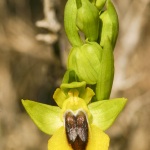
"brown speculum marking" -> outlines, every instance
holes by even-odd
[[[77,112],[77,114],[75,114],[71,111],[68,111],[65,115],[65,127],[67,138],[70,145],[71,143],[71,145],[73,149],[74,150],[85,150],[88,140],[88,125],[86,116],[84,112],[80,110],[80,111]]]

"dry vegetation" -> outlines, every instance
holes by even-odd
[[[46,150],[49,136],[39,131],[25,112],[21,104],[20,99],[30,99],[49,104],[55,104],[52,99],[52,95],[56,87],[59,86],[65,70],[66,59],[68,54],[69,45],[63,30],[63,11],[66,0],[0,0],[0,149],[5,150]],[[150,144],[150,80],[149,76],[150,72],[150,10],[150,0],[114,0],[119,15],[120,25],[120,32],[115,51],[115,61],[116,71],[113,89],[111,97],[128,97],[128,103],[126,107],[112,127],[107,131],[111,138],[111,143],[110,150],[149,150]]]

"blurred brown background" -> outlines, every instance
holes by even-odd
[[[65,70],[66,62],[69,50],[69,45],[63,29],[63,11],[66,0],[0,0],[0,150],[46,150],[49,137],[37,129],[37,128],[26,113],[20,102],[21,99],[29,99],[48,104],[55,104],[52,98],[53,91],[60,85]],[[114,83],[111,97],[125,97],[129,99],[126,107],[112,127],[106,132],[111,136],[110,150],[150,150],[150,77],[149,79],[150,70],[150,0],[113,0],[119,16],[120,26],[120,31],[115,51],[115,65],[116,67]]]

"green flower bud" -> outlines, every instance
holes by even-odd
[[[78,46],[82,45],[83,42],[82,41],[78,33],[78,30],[76,26],[76,18],[77,10],[76,1],[74,0],[68,0],[65,7],[64,16],[64,25],[67,36],[72,46]]]
[[[104,44],[104,43],[108,37],[110,39],[112,46],[113,50],[114,48],[116,43],[117,35],[118,37],[119,26],[117,14],[115,8],[112,3],[111,0],[107,0],[107,10],[103,12],[100,16],[100,22],[101,20],[100,25],[101,30],[100,35],[100,44],[103,48]]]
[[[102,49],[100,45],[95,42],[88,42],[83,45],[79,47],[75,47],[71,50],[68,61],[68,69],[73,70],[75,71],[80,81],[86,81],[87,84],[96,84],[98,79],[97,79],[99,75],[100,69],[100,65],[102,54]]]
[[[77,4],[77,11],[76,24],[79,29],[84,33],[85,37],[86,38],[90,41],[97,41],[99,35],[98,30],[99,32],[99,12],[97,8],[90,2],[88,1],[90,0],[76,0]]]
[[[95,4],[98,9],[101,10],[104,6],[106,2],[106,0],[96,0],[96,4]]]
[[[101,64],[100,69],[98,80],[96,86],[96,96],[97,100],[104,100],[109,99],[112,87],[114,75],[114,58],[113,53],[112,46],[109,39],[107,38],[105,42],[104,43],[103,51],[102,56]]]

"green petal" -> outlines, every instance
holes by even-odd
[[[73,150],[71,147],[68,143],[66,136],[65,128],[63,127],[62,127],[58,129],[55,133],[50,139],[48,142],[48,150]]]
[[[81,93],[80,98],[81,96],[82,100],[83,98],[87,105],[91,100],[92,98],[95,94],[93,90],[91,88],[87,87],[84,92]]]
[[[122,110],[124,107],[126,103],[127,99],[123,98],[116,98],[118,99],[106,100],[100,101],[89,104],[89,107],[88,105],[91,115],[92,113],[93,119],[92,125],[93,124],[97,126],[103,130],[105,130],[109,128],[115,120],[116,118]]]
[[[60,117],[60,113],[61,109],[59,107],[53,106],[48,105],[32,101],[28,100],[22,100],[22,103],[27,112],[30,116],[34,122],[39,128],[42,131],[46,133],[51,135],[52,134],[59,128],[63,125],[63,122],[61,122]]]
[[[62,108],[63,103],[67,98],[67,97],[64,93],[60,88],[57,88],[54,93],[53,98],[59,107]]]
[[[107,135],[101,130],[97,126],[91,125],[89,131],[89,135],[88,142],[86,150],[108,150],[109,144],[109,139],[108,135]]]

